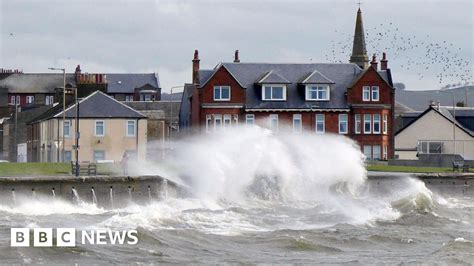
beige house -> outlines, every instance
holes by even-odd
[[[142,161],[146,156],[147,132],[147,117],[126,105],[99,91],[97,91],[80,101],[78,105],[79,109],[79,161],[100,162],[120,162],[125,153]],[[65,119],[63,123],[63,111],[60,105],[55,106],[39,117],[30,122],[28,129],[28,161],[48,162],[75,161],[76,113],[76,103],[65,110]]]
[[[411,160],[417,159],[417,154],[459,154],[466,160],[474,160],[474,108],[460,107],[456,107],[454,112],[452,107],[436,106],[431,106],[407,125],[395,134],[395,155],[398,159]]]

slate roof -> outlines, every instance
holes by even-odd
[[[318,71],[316,70],[312,72],[300,82],[300,83],[305,84],[333,84],[334,82],[326,77]]]
[[[281,75],[272,71],[270,71],[264,75],[257,83],[262,84],[287,84],[291,83],[290,81],[285,78]]]
[[[455,118],[454,116],[454,112],[452,106],[451,108],[447,107],[441,107],[440,109],[441,113],[451,121],[451,123],[454,119],[458,125],[459,123],[460,127],[462,127],[468,131],[470,131],[471,135],[474,136],[474,109],[470,108],[456,108],[455,114]]]
[[[213,73],[221,66],[225,67],[231,74],[246,90],[246,108],[251,109],[308,109],[312,108],[323,109],[330,109],[335,108],[348,109],[349,107],[345,99],[346,90],[352,82],[362,71],[357,65],[350,63],[339,63],[335,64],[329,63],[301,64],[259,63],[223,63],[210,72],[209,70],[200,70],[201,87],[205,84]],[[287,86],[287,101],[261,101],[261,91],[256,83],[267,73],[271,71],[283,77],[290,82]],[[330,85],[330,101],[305,101],[304,92],[304,88],[298,84],[313,71],[317,71],[322,75],[333,82]]]
[[[190,101],[189,100],[192,95],[193,90],[195,86],[192,84],[186,83],[183,90],[180,108],[179,115],[179,123],[180,127],[184,129],[190,125],[190,119],[189,115],[191,111]]]
[[[452,106],[453,102],[452,95],[451,93],[454,93],[456,102],[461,101],[465,101],[466,93],[467,91],[468,102],[469,106],[474,106],[474,86],[468,86],[459,88],[447,90],[446,93],[435,90],[420,90],[416,91],[410,90],[403,90],[397,89],[395,95],[396,101],[397,101],[415,110],[420,111],[424,111],[427,105],[432,101],[436,102],[440,102],[442,106]]]
[[[439,108],[435,106],[431,106],[420,114],[414,119],[405,126],[398,131],[395,135],[397,135],[412,124],[422,117],[427,113],[432,110],[438,113],[445,118],[451,122],[449,123],[454,123],[457,127],[464,131],[471,136],[474,137],[474,108],[456,108],[456,117],[453,116],[454,112],[452,106],[451,108],[444,106],[440,106]]]
[[[9,76],[5,78],[0,80],[0,88],[7,88],[10,93],[54,93],[56,88],[63,88],[63,73],[17,73]],[[66,74],[66,84],[69,84],[73,86],[76,86],[74,74]]]
[[[107,95],[100,91],[96,91],[79,102],[79,114],[80,118],[145,118],[146,116],[126,105]],[[66,109],[66,118],[75,118],[76,114],[75,103]],[[53,117],[62,117],[62,109],[57,113]]]
[[[157,89],[160,88],[159,79],[158,74],[154,73],[125,73],[121,74],[115,73],[106,74],[108,84],[107,91],[109,93],[133,93],[135,88],[140,88],[148,84],[152,86]]]

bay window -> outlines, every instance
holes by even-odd
[[[296,133],[302,132],[302,115],[300,114],[294,114],[293,117],[293,132],[298,132]]]
[[[354,121],[355,119],[354,127],[354,131],[356,134],[360,134],[361,132],[361,115],[359,114],[355,114]]]
[[[270,129],[274,131],[278,131],[279,127],[278,114],[271,114],[269,117],[269,123]]]
[[[371,115],[369,114],[365,114],[364,117],[364,134],[371,134]]]
[[[342,134],[347,134],[348,132],[348,115],[346,114],[339,114],[339,133]]]
[[[373,117],[373,133],[376,134],[380,134],[381,129],[380,128],[380,114],[374,114]]]
[[[319,134],[325,133],[325,115],[323,114],[316,114],[316,133],[321,133]]]
[[[255,115],[253,114],[246,114],[246,125],[254,125],[255,123]]]

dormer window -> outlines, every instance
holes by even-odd
[[[326,101],[330,100],[330,89],[329,85],[321,84],[309,84],[311,85],[306,85],[306,94],[305,92],[306,97],[305,97],[307,101]]]
[[[230,101],[230,86],[214,86],[214,101]]]
[[[262,100],[267,101],[285,101],[286,99],[286,85],[281,84],[275,85],[277,84],[273,84],[271,85],[263,85],[262,88]]]

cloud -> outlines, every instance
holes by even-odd
[[[339,41],[345,45],[345,49],[334,49],[337,59],[347,63],[350,51],[357,7],[353,1],[245,1],[241,0],[223,1],[150,0],[136,1],[59,1],[55,0],[35,1],[0,1],[0,67],[21,68],[28,72],[45,72],[49,66],[65,67],[72,72],[78,63],[88,72],[120,72],[159,71],[163,88],[167,89],[191,80],[191,61],[194,49],[199,49],[202,68],[211,68],[223,61],[232,61],[234,50],[239,49],[242,62],[310,62],[323,62],[332,61],[332,51]],[[388,22],[397,27],[403,36],[416,35],[422,40],[437,42],[449,40],[458,51],[459,56],[470,62],[471,72],[474,53],[471,42],[473,34],[472,21],[472,1],[367,1],[362,5],[365,29],[372,34],[387,28]],[[395,80],[406,83],[408,89],[425,89],[440,86],[436,81],[436,72],[443,71],[435,66],[423,72],[423,79],[412,75],[422,69],[408,70],[403,68],[409,60],[422,55],[425,51],[419,50],[410,55],[388,50],[389,62]],[[446,14],[457,14],[447,19]],[[369,53],[375,52],[371,47]]]

